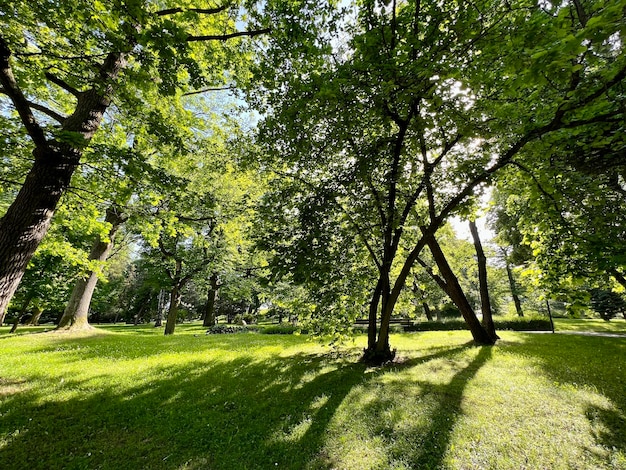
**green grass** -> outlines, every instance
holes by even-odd
[[[101,326],[95,335],[26,334],[18,337],[0,334],[0,469],[20,469],[258,469],[280,468],[303,469],[419,469],[440,468],[463,469],[626,469],[626,365],[626,339],[599,337],[501,332],[502,340],[495,347],[476,347],[469,344],[469,333],[461,331],[395,334],[391,345],[398,348],[399,363],[372,369],[356,362],[366,339],[362,336],[335,350],[302,336],[247,333],[234,335],[204,335],[205,328],[195,325],[178,325],[175,336],[165,337],[151,326]]]
[[[615,318],[608,322],[600,319],[581,319],[555,318],[554,321],[556,331],[583,331],[607,333],[611,333],[626,334],[626,321],[622,318]]]

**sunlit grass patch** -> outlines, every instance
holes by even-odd
[[[611,333],[626,334],[626,320],[623,318],[615,318],[609,321],[605,321],[600,319],[582,319],[556,318],[554,320],[556,331],[579,331],[583,332],[588,331],[594,332]]]
[[[412,468],[507,469],[530,468],[625,468],[623,436],[626,432],[623,361],[626,345],[625,339],[504,332],[496,347],[473,347],[466,332],[436,332],[393,335],[392,346],[398,349],[398,363],[375,369],[356,362],[366,341],[364,335],[335,350],[302,336],[248,334],[206,336],[199,325],[183,325],[174,336],[165,337],[152,327],[105,327],[106,334],[79,337],[39,334],[0,339],[0,468],[145,468],[168,469],[325,468],[348,469]]]

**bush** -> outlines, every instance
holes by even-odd
[[[304,331],[301,331],[299,327],[296,327],[292,325],[282,325],[275,325],[264,327],[259,331],[263,334],[293,334],[297,332],[301,332],[305,334],[308,332]]]
[[[534,318],[520,317],[518,318],[512,318],[494,319],[494,322],[496,330],[529,331],[552,331],[551,325],[549,320],[544,318]],[[467,330],[468,328],[465,322],[461,320],[450,320],[442,322],[421,322],[405,328],[404,331],[440,331],[463,330]]]
[[[218,324],[211,327],[206,331],[206,334],[225,334],[244,333],[250,331],[245,326],[235,325],[222,324]]]

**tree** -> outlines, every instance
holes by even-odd
[[[591,293],[591,306],[594,311],[598,313],[603,320],[608,321],[617,315],[622,314],[626,320],[626,301],[623,296],[610,290],[602,289],[593,289]]]
[[[323,33],[293,49],[297,55],[288,56],[283,48],[271,58],[282,66],[262,70],[259,77],[264,95],[258,102],[267,106],[261,132],[268,154],[280,156],[272,169],[304,187],[326,203],[314,206],[319,224],[296,236],[301,242],[319,232],[325,220],[340,220],[350,227],[350,238],[368,252],[377,279],[371,291],[368,347],[364,357],[377,362],[392,358],[389,342],[389,321],[410,273],[424,246],[437,251],[436,233],[450,216],[466,210],[469,201],[504,168],[512,163],[527,146],[553,133],[590,133],[595,125],[621,117],[619,90],[626,74],[621,42],[610,39],[621,34],[621,2],[589,2],[581,15],[577,2],[565,4],[518,2],[443,3],[432,1],[384,2],[366,1],[359,5],[356,22],[341,26],[350,37],[348,45],[326,41]],[[491,344],[497,339],[484,330],[474,315],[466,318],[476,342]],[[401,248],[408,232],[416,233],[414,245]],[[298,210],[308,210],[313,197],[301,198]],[[606,55],[608,41],[615,51]],[[269,83],[280,84],[267,93]]]
[[[470,220],[469,225],[470,231],[475,247],[478,266],[478,272],[482,318],[482,324],[491,337],[498,337],[496,333],[492,315],[491,299],[490,299],[487,274],[487,259],[483,250],[475,220]]]
[[[16,111],[16,118],[32,141],[33,162],[18,193],[0,221],[0,317],[4,317],[5,310],[22,277],[28,262],[47,231],[60,198],[65,193],[75,170],[115,98],[120,106],[138,105],[149,90],[156,87],[165,95],[173,95],[180,89],[196,91],[208,86],[221,86],[227,79],[229,70],[235,75],[241,51],[237,38],[267,33],[268,29],[240,31],[235,27],[244,21],[240,16],[243,11],[238,3],[212,8],[185,8],[166,1],[162,10],[156,10],[154,3],[137,0],[101,2],[96,5],[81,0],[50,4],[43,2],[35,3],[21,0],[3,4],[3,30],[0,39],[0,90]]]
[[[62,329],[64,328],[81,329],[88,328],[88,317],[92,296],[96,286],[100,273],[94,269],[89,272],[86,276],[78,280],[73,289],[62,317],[59,322],[58,328]],[[112,249],[116,233],[127,217],[122,213],[120,213],[118,208],[110,207],[106,212],[105,223],[110,224],[110,228],[106,238],[98,239],[94,244],[90,252],[89,257],[89,262],[102,263],[106,261]]]

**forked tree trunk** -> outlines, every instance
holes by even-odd
[[[35,306],[33,310],[33,314],[29,320],[27,324],[31,326],[35,326],[39,325],[39,321],[44,310],[39,306]]]
[[[494,344],[496,339],[490,336],[481,324],[465,295],[456,276],[450,267],[444,254],[434,236],[427,236],[426,243],[430,250],[447,287],[446,292],[459,310],[470,330],[475,342],[482,344]]]
[[[9,96],[27,132],[34,144],[34,162],[16,198],[0,221],[0,325],[4,319],[7,307],[16,290],[33,255],[50,226],[52,216],[61,197],[69,185],[71,177],[78,165],[84,149],[100,126],[104,113],[110,104],[114,81],[126,64],[124,52],[109,53],[101,65],[97,68],[93,88],[76,94],[77,102],[74,112],[62,121],[61,131],[76,140],[81,140],[80,145],[49,139],[33,114],[28,100],[24,95],[14,76],[10,63],[11,51],[6,41],[0,35],[0,83],[5,94]]]
[[[493,318],[488,286],[486,258],[480,239],[475,221],[469,221],[470,232],[472,236],[477,257],[478,268],[479,288],[481,302],[482,320],[482,324],[489,335],[494,339],[500,339],[496,332]]]
[[[65,310],[57,328],[76,330],[90,328],[88,321],[89,308],[96,285],[98,281],[98,272],[92,271],[85,277],[81,278],[76,282]],[[95,242],[89,256],[89,260],[104,263],[107,259],[113,246],[115,236],[119,228],[126,218],[118,213],[113,206],[106,211],[105,221],[112,225],[108,233],[108,240],[99,240]]]

